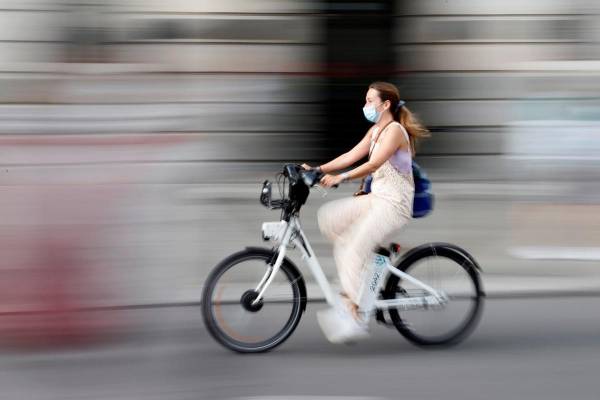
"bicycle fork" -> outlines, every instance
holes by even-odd
[[[278,249],[277,256],[274,264],[270,265],[265,274],[257,286],[255,290],[258,294],[257,298],[250,304],[257,305],[261,301],[263,297],[265,292],[272,281],[277,274],[285,258],[287,247],[292,235],[293,231],[292,227],[288,224],[285,229],[285,232],[281,241],[281,243]]]

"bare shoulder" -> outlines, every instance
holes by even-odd
[[[384,137],[383,139],[388,143],[398,149],[402,150],[406,150],[410,146],[405,129],[399,122],[395,121],[396,122],[390,124],[386,127]]]
[[[394,122],[389,125],[385,130],[386,130],[386,135],[391,136],[395,138],[402,138],[401,142],[406,142],[405,128],[398,122]]]
[[[393,127],[397,130],[404,133],[407,133],[406,129],[400,122],[396,121],[395,121],[390,125]]]

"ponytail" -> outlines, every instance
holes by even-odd
[[[418,117],[409,110],[401,99],[398,89],[395,85],[387,82],[374,82],[368,87],[371,89],[377,90],[382,101],[390,101],[392,113],[394,120],[398,122],[407,130],[409,137],[410,145],[413,156],[415,155],[415,145],[418,139],[430,136],[430,132],[418,118]]]
[[[406,129],[409,135],[410,142],[410,146],[413,156],[416,154],[415,145],[420,138],[430,137],[430,132],[422,123],[415,114],[413,114],[405,105],[399,107],[399,110],[395,113],[394,118],[396,121],[400,122],[402,126]]]

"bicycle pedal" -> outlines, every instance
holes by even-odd
[[[389,328],[393,328],[395,327],[393,323],[389,321],[387,321],[384,314],[382,310],[377,310],[376,313],[376,321],[381,324]]]
[[[388,245],[389,249],[393,255],[397,255],[402,251],[402,247],[400,244],[393,242]]]

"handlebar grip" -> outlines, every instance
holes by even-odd
[[[302,170],[301,174],[304,181],[309,187],[316,185],[325,174],[321,172],[314,169],[308,170],[302,169]],[[334,188],[338,188],[339,186],[338,184],[331,186]]]

